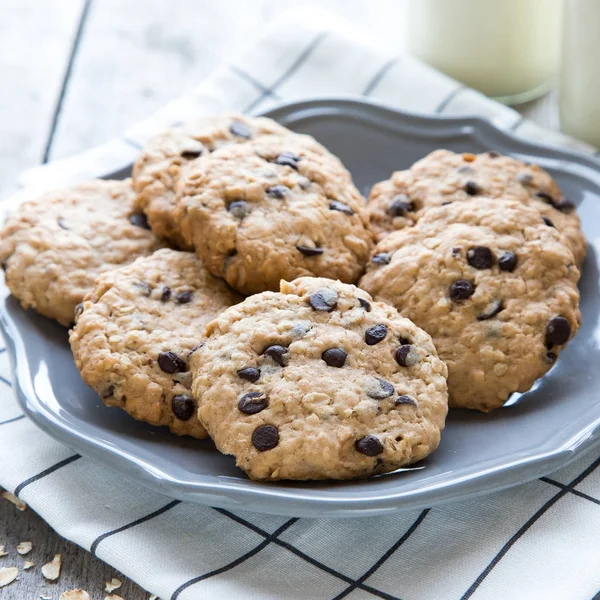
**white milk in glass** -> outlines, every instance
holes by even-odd
[[[510,102],[526,101],[547,91],[559,65],[562,13],[562,0],[410,0],[409,23],[409,47],[412,54],[454,78],[488,95]]]
[[[567,0],[565,4],[565,14],[562,67],[560,77],[560,109],[561,129],[566,133],[600,147],[600,0]]]

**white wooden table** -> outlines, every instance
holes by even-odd
[[[403,47],[404,0],[252,0],[115,0],[1,0],[0,11],[0,198],[15,190],[15,177],[20,171],[50,160],[66,156],[106,141],[196,84],[221,61],[228,61],[255,40],[263,24],[293,4],[319,4],[372,33],[381,43],[397,50]],[[148,599],[148,594],[97,559],[56,535],[33,511],[17,512],[10,503],[0,500],[0,545],[5,545],[12,556],[16,556],[15,545],[29,539],[35,544],[31,556],[37,566],[21,574],[20,580],[0,590],[1,600],[36,600],[42,595],[56,600],[64,590],[81,587],[95,600],[104,599],[103,583],[117,575],[125,584],[116,592],[126,600]],[[551,95],[518,108],[522,114],[549,128],[558,128],[556,97]],[[39,568],[56,553],[62,553],[63,571],[57,584],[45,582]]]

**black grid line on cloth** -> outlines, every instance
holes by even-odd
[[[19,415],[21,416],[14,417],[0,422],[0,426],[2,425],[9,424],[15,422],[16,422],[25,418],[25,415],[23,414]]]
[[[230,65],[229,67],[232,72],[252,85],[265,95],[265,97],[271,96],[276,99],[282,99],[276,93],[258,81],[244,70],[236,65]]]
[[[516,132],[522,124],[526,121],[525,117],[522,116],[514,122],[509,129],[512,132]]]
[[[593,497],[578,490],[574,489],[569,489],[569,486],[567,485],[546,477],[541,477],[540,480],[562,489],[567,489],[571,493],[579,497],[583,498],[592,502],[596,504],[600,505],[600,500]]]
[[[414,532],[422,522],[430,511],[430,509],[424,509],[410,527],[401,537],[383,556],[379,558],[373,566],[359,578],[358,578],[356,583],[350,586],[340,594],[333,599],[335,600],[340,600],[348,595],[356,588],[359,583],[362,583],[377,571],[404,543]]]
[[[323,31],[318,34],[310,43],[308,46],[303,49],[296,59],[280,77],[264,92],[246,107],[243,112],[247,113],[251,111],[270,95],[274,94],[277,88],[283,84],[287,80],[303,65],[314,51],[329,34],[329,31]]]
[[[464,90],[467,89],[465,85],[460,84],[447,95],[439,104],[434,111],[435,114],[441,114],[451,102],[454,99]]]
[[[23,489],[33,483],[40,480],[54,472],[68,465],[81,458],[81,455],[76,454],[63,460],[50,467],[39,473],[27,479],[18,485],[15,489],[14,493],[17,497]]]
[[[4,353],[5,351],[6,353],[7,348],[5,347],[1,348],[0,349],[0,354]]]
[[[394,57],[384,63],[365,87],[362,94],[365,97],[369,96],[373,91],[382,81],[393,67],[398,63],[398,57]]]
[[[595,470],[600,464],[600,457],[589,466],[566,486],[550,499],[524,523],[521,527],[504,545],[492,560],[481,573],[461,598],[461,600],[468,600],[475,592],[488,575],[512,547],[545,513],[563,497]]]
[[[140,524],[147,522],[182,503],[178,500],[174,500],[157,510],[120,527],[102,534],[93,541],[90,547],[90,553],[94,556],[96,556],[97,547],[103,540],[107,538],[122,532]]]
[[[42,163],[44,164],[48,163],[49,157],[52,147],[59,119],[66,93],[70,80],[76,55],[78,51],[82,37],[83,32],[88,18],[92,2],[92,0],[85,0],[80,16],[78,25],[69,58],[53,115],[49,134],[43,156]]]
[[[177,588],[171,597],[171,600],[177,600],[182,592],[193,585],[211,577],[215,576],[232,569],[246,561],[258,553],[267,546],[277,537],[298,521],[297,517],[289,520],[281,526],[258,545],[248,552],[242,555],[233,561],[222,567],[193,578],[189,580]]]
[[[291,544],[277,538],[271,542],[285,549],[314,566],[331,575],[340,579],[349,584],[357,584],[356,580],[330,567],[306,554]],[[262,536],[268,538],[270,534],[259,527],[235,514],[224,509],[216,508],[212,509],[248,528]],[[386,593],[362,583],[356,585],[357,588],[370,593],[385,600],[401,600],[395,596]]]
[[[0,382],[1,382],[8,386],[12,388],[12,383],[6,378],[2,376],[0,376]]]

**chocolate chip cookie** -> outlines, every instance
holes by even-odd
[[[488,411],[501,406],[513,392],[524,392],[554,364],[565,345],[575,334],[580,324],[578,282],[579,272],[569,246],[557,229],[547,224],[537,210],[515,201],[479,198],[428,209],[415,226],[389,234],[375,248],[369,268],[359,285],[377,299],[391,304],[431,335],[440,356],[448,365],[450,406],[471,408]]]
[[[222,147],[270,135],[295,135],[288,129],[267,118],[252,118],[235,114],[203,117],[170,129],[152,138],[145,146],[135,164],[133,170],[134,188],[137,193],[136,206],[147,215],[149,223],[156,235],[167,239],[180,248],[191,249],[182,237],[173,217],[176,184],[182,167],[189,162]],[[319,148],[326,152],[317,142],[307,136],[298,136],[306,144],[314,149]]]
[[[489,198],[515,200],[536,209],[554,225],[568,240],[578,265],[582,265],[585,255],[586,243],[574,205],[564,197],[558,185],[548,173],[536,165],[530,165],[495,152],[489,152],[477,155],[466,153],[458,154],[445,150],[437,150],[415,164],[408,170],[394,173],[391,178],[374,186],[370,194],[369,207],[370,223],[379,240],[391,231],[412,225],[419,217],[423,208],[438,206],[459,200],[465,200],[480,196]]]
[[[137,257],[150,254],[162,245],[149,229],[144,214],[136,211],[133,205],[134,194],[131,187],[131,180],[117,181],[95,180],[76,187],[52,192],[22,204],[14,215],[8,218],[0,235],[0,261],[5,272],[6,284],[24,308],[30,308],[65,325],[71,325],[75,307],[92,287],[97,276],[106,271],[131,262]]]
[[[315,153],[289,137],[283,138],[269,138],[221,149],[188,165],[180,180],[177,201],[177,217],[183,234],[212,273],[225,279],[232,287],[245,294],[278,289],[280,279],[291,280],[300,276],[326,276],[350,283],[356,282],[362,272],[372,246],[372,238],[367,226],[366,203],[352,183],[351,177],[339,160],[331,155]]]
[[[303,278],[281,285],[281,292],[266,292],[252,296],[224,312],[207,326],[205,341],[192,353],[193,393],[199,402],[199,417],[221,452],[234,455],[238,465],[254,480],[295,479],[346,479],[388,472],[422,459],[437,448],[447,412],[446,366],[438,357],[430,337],[389,305],[373,301],[369,295],[357,287],[322,278]]]
[[[196,416],[197,408],[190,391],[191,379],[188,362],[188,355],[201,336],[205,325],[222,311],[242,299],[223,282],[215,278],[204,269],[200,260],[192,253],[163,249],[146,258],[140,258],[133,263],[102,275],[77,311],[76,323],[70,334],[70,341],[77,366],[85,382],[97,391],[107,405],[121,407],[133,417],[154,425],[166,425],[176,434],[204,438],[206,433]]]

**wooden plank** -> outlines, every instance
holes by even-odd
[[[71,41],[79,16],[82,0],[65,0],[41,3],[37,0],[2,0],[2,17],[0,21],[0,129],[2,136],[0,147],[0,198],[4,196],[15,188],[15,179],[20,170],[39,164],[43,155],[49,126],[71,46]]]
[[[278,0],[228,0],[224,2],[145,0],[141,8],[139,0],[94,0],[83,40],[74,65],[72,81],[66,96],[53,147],[52,158],[68,156],[117,136],[134,124],[196,85],[219,64],[231,61],[257,40],[269,22],[298,2],[282,2]],[[338,13],[359,28],[373,33],[375,39],[393,50],[400,50],[404,42],[400,19],[406,3],[395,0],[376,0],[366,3],[361,0],[310,0],[301,4],[313,5]]]
[[[115,593],[127,600],[147,600],[149,594],[104,563],[79,547],[58,536],[38,515],[28,508],[23,512],[17,511],[15,507],[5,500],[0,499],[0,545],[4,545],[9,555],[0,558],[0,567],[16,566],[20,572],[19,579],[0,591],[1,600],[38,600],[40,595],[57,600],[62,592],[69,589],[81,588],[89,593],[91,600],[102,600],[107,594],[103,592],[105,582],[117,577],[123,582],[123,586]],[[41,573],[41,567],[57,553],[61,554],[62,567],[59,579],[55,584],[45,580]],[[33,549],[27,556],[20,556],[16,550],[16,546],[23,541],[32,541]],[[22,567],[25,560],[33,561],[36,565],[25,572]]]

